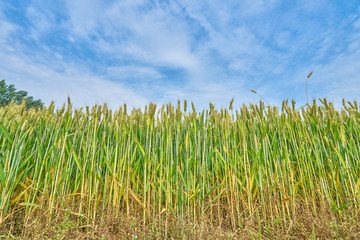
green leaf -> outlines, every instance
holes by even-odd
[[[19,205],[23,206],[27,206],[36,207],[42,208],[42,206],[38,204],[30,203],[20,203]]]
[[[4,168],[1,162],[0,163],[0,181],[3,187],[4,185],[5,187],[5,175]]]
[[[1,131],[5,136],[12,146],[13,142],[13,141],[8,131],[7,131],[1,121],[0,124],[0,129]]]

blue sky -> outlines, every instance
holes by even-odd
[[[205,109],[210,101],[217,107],[227,107],[231,99],[235,97],[234,106],[258,102],[260,98],[249,90],[254,89],[272,104],[279,105],[283,99],[295,99],[299,107],[306,103],[305,83],[307,75],[314,70],[308,85],[310,99],[326,97],[340,107],[341,99],[358,100],[360,89],[360,2],[356,0],[305,0],[285,1],[275,0],[209,1],[177,0],[172,1],[158,0],[124,0],[120,1],[78,0],[51,1],[43,0],[0,1],[0,78],[35,97],[41,99],[47,104],[53,100],[59,106],[65,103],[68,95],[77,107],[107,102],[115,110],[125,102],[132,107],[143,107],[151,101],[160,104],[186,99],[194,102],[197,107]]]

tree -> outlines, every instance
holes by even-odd
[[[9,85],[6,84],[5,80],[1,80],[0,83],[0,107],[2,107],[8,105],[12,100],[17,104],[21,104],[23,100],[24,101],[27,109],[32,108],[40,108],[44,106],[44,104],[40,99],[34,100],[33,96],[27,96],[28,94],[27,92],[22,90],[17,92],[15,86],[11,84]]]

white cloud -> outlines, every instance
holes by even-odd
[[[31,30],[31,36],[37,40],[38,40],[41,35],[45,34],[53,28],[54,20],[54,16],[51,12],[46,14],[38,9],[31,6],[27,8],[26,13],[27,17],[30,21],[32,25]]]
[[[72,31],[72,37],[76,38],[80,36],[80,37],[87,38],[91,35],[96,33],[96,29],[99,25],[99,20],[103,14],[102,11],[103,6],[100,1],[96,0],[66,0],[65,4],[70,15],[70,19],[69,23]]]
[[[9,36],[9,35],[15,31],[16,27],[15,25],[7,21],[0,19],[0,49],[2,48],[6,48],[6,43]]]
[[[279,2],[279,0],[246,0],[242,2],[242,14],[252,15],[259,14],[269,11],[271,11]]]
[[[319,69],[317,74],[318,78],[316,83],[322,86],[317,92],[323,95],[326,95],[330,98],[338,99],[345,98],[351,98],[353,99],[358,98],[359,94],[360,84],[359,78],[360,74],[360,50],[353,52],[348,52],[344,54],[341,54],[328,64],[319,65],[318,67]]]
[[[186,86],[175,87],[171,85],[171,78],[161,86],[158,81],[155,86],[161,88],[160,93],[164,94],[164,98],[170,99],[176,96],[182,97],[190,89],[198,89],[201,93],[198,97],[209,101],[218,97],[218,94],[205,87],[208,83],[216,84],[217,81],[228,78],[227,71],[218,66],[220,61],[228,62],[230,71],[246,71],[250,74],[258,74],[253,68],[257,60],[264,58],[269,52],[252,32],[240,23],[233,26],[231,22],[234,16],[233,7],[238,4],[225,5],[214,2],[207,4],[182,1],[180,5],[176,4],[160,3],[152,5],[145,1],[123,1],[116,2],[109,6],[100,6],[94,10],[93,6],[84,11],[92,14],[85,14],[83,20],[81,13],[86,5],[81,8],[73,8],[70,13],[72,25],[82,29],[85,33],[80,32],[79,37],[91,35],[96,36],[92,41],[99,51],[110,53],[123,61],[129,58],[150,66],[163,66],[175,68],[181,68],[187,71]],[[127,75],[133,75],[136,79],[141,71],[132,69],[120,65],[114,69],[118,68],[124,77],[124,70],[129,71]],[[88,16],[98,15],[90,23],[91,29],[84,25]],[[200,36],[201,42],[192,35],[202,28],[206,31]],[[239,86],[235,81],[233,86],[229,85],[227,90],[223,90],[222,95]],[[219,55],[221,59],[214,59],[212,55],[214,52]],[[240,61],[247,67],[240,68]],[[267,67],[266,63],[256,67]],[[150,86],[142,82],[140,86]],[[76,34],[76,27],[71,30]],[[185,12],[191,19],[186,18]]]
[[[144,106],[148,101],[141,93],[137,93],[119,83],[114,82],[101,78],[90,73],[82,72],[74,67],[68,66],[66,73],[60,73],[53,70],[44,65],[34,64],[24,56],[20,57],[12,55],[7,55],[0,51],[0,58],[7,59],[7,63],[2,65],[1,69],[2,75],[7,77],[7,82],[15,85],[17,89],[22,89],[28,91],[30,95],[43,100],[48,105],[53,99],[58,106],[65,102],[68,94],[75,106],[80,107],[86,105],[100,104],[107,102],[110,107],[116,109],[124,103],[128,103],[130,107],[134,106],[139,107]]]
[[[135,81],[141,79],[139,80],[148,79],[159,79],[163,77],[163,75],[159,72],[152,68],[139,66],[128,65],[128,66],[111,67],[107,68],[107,76],[112,78],[125,79],[134,79]]]
[[[233,71],[240,71],[247,72],[251,71],[252,68],[255,63],[254,59],[238,58],[237,58],[230,62],[230,63],[228,66],[229,69]]]
[[[95,40],[89,40],[103,51],[107,51],[112,54],[117,55],[120,59],[124,55],[143,62],[163,66],[178,67],[191,70],[196,68],[200,61],[191,50],[191,40],[188,35],[185,23],[181,19],[176,16],[171,15],[178,10],[173,4],[165,7],[161,6],[152,5],[144,1],[129,1],[115,2],[107,6],[101,5],[98,1],[94,4],[83,3],[83,1],[68,1],[68,6],[71,22],[73,37],[87,37],[91,35],[95,36]]]

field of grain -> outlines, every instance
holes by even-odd
[[[143,112],[139,109],[128,110],[125,105],[113,113],[106,105],[73,109],[70,101],[59,110],[53,104],[40,110],[26,110],[24,105],[11,105],[0,108],[0,234],[4,237],[19,236],[25,239],[235,239],[318,239],[331,238],[354,239],[360,236],[359,216],[360,206],[360,111],[356,102],[343,102],[342,109],[338,111],[325,99],[321,99],[296,111],[294,101],[290,105],[285,100],[281,108],[266,106],[262,103],[234,108],[231,101],[229,108],[217,110],[211,103],[207,110],[198,113],[193,104],[179,103],[175,106],[169,104],[159,107],[150,103]]]

